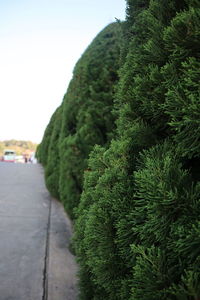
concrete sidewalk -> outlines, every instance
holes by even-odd
[[[5,163],[0,163],[0,300],[73,300],[77,299],[76,277],[77,268],[74,257],[68,250],[71,234],[71,224],[65,213],[61,204],[55,200],[51,198],[45,186],[44,181],[43,169],[40,165]]]

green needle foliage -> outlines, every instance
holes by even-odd
[[[87,161],[90,152],[93,148],[95,144],[104,145],[108,145],[115,129],[115,117],[112,111],[116,81],[118,83],[118,72],[120,60],[121,37],[122,25],[119,23],[114,23],[109,25],[103,30],[98,35],[89,46],[77,63],[74,69],[73,76],[63,100],[61,107],[54,113],[46,130],[41,144],[39,145],[37,153],[39,160],[45,167],[45,174],[47,187],[53,196],[60,198],[71,217],[75,217],[73,211],[78,205],[82,190],[84,170],[88,170]]]
[[[126,36],[128,36],[127,49],[123,55],[124,63],[120,70],[120,79],[116,93],[115,110],[118,114],[116,134],[108,149],[104,147],[97,147],[91,152],[89,162],[89,172],[85,172],[85,180],[80,204],[76,212],[75,237],[76,250],[80,269],[80,284],[81,292],[80,299],[102,299],[159,300],[200,299],[200,274],[199,269],[200,253],[198,245],[199,241],[199,198],[200,194],[199,173],[199,137],[200,131],[199,124],[199,60],[200,4],[196,1],[144,1],[128,0],[127,8]]]
[[[115,84],[118,80],[119,59],[121,38],[121,26],[117,23],[113,23],[106,27],[94,40],[84,53],[76,65],[74,71],[73,77],[63,101],[63,110],[62,125],[60,137],[60,178],[59,189],[61,201],[63,202],[69,214],[73,217],[73,209],[78,206],[83,183],[83,176],[84,170],[87,170],[87,160],[90,152],[95,144],[103,145],[108,144],[111,138],[111,134],[114,129],[114,117],[112,113],[114,94],[114,90]]]
[[[62,120],[62,106],[61,106],[55,111],[55,115],[53,127],[49,144],[48,153],[48,157],[47,164],[45,168],[45,175],[46,183],[47,187],[52,195],[58,199],[59,199],[59,181],[60,167],[59,162],[60,164],[59,149],[59,143],[60,131]]]
[[[45,168],[45,177],[46,185],[52,195],[53,196],[59,199],[59,180],[60,168],[59,147],[59,143],[60,131],[62,120],[62,104],[60,107],[56,109],[56,110],[52,116],[50,121],[45,131],[43,139],[40,145],[38,146],[37,151],[37,157],[41,163],[42,163]]]
[[[49,149],[51,138],[53,131],[53,129],[56,117],[56,111],[55,111],[51,118],[47,127],[46,127],[42,141],[38,147],[37,150],[36,154],[38,159],[42,164],[45,167],[47,164],[48,159],[49,161]]]
[[[196,0],[127,0],[127,18],[125,24],[111,24],[98,35],[75,66],[73,78],[61,106],[53,115],[47,128],[42,142],[38,149],[38,155],[45,168],[46,182],[52,194],[60,197],[70,215],[75,218],[74,244],[79,265],[80,300],[200,300],[200,294],[200,171],[200,84],[200,2]],[[122,49],[119,63],[120,48]]]

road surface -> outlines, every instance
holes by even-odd
[[[1,162],[0,165],[0,300],[77,300],[76,278],[77,268],[74,257],[68,249],[72,232],[70,220],[67,217],[61,204],[56,200],[51,198],[44,184],[44,176],[42,167],[38,164],[25,164],[5,163]]]

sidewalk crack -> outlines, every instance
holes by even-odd
[[[49,262],[49,251],[50,233],[51,219],[51,215],[52,199],[50,195],[49,204],[49,211],[48,215],[47,230],[46,237],[45,254],[44,261],[43,278],[43,293],[42,300],[48,300],[48,280]]]

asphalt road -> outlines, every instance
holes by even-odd
[[[51,198],[44,184],[44,176],[42,167],[38,164],[23,164],[5,163],[1,162],[0,165],[0,300],[77,300],[76,278],[77,268],[74,257],[68,249],[72,232],[70,220],[66,215],[61,204],[56,200]]]

